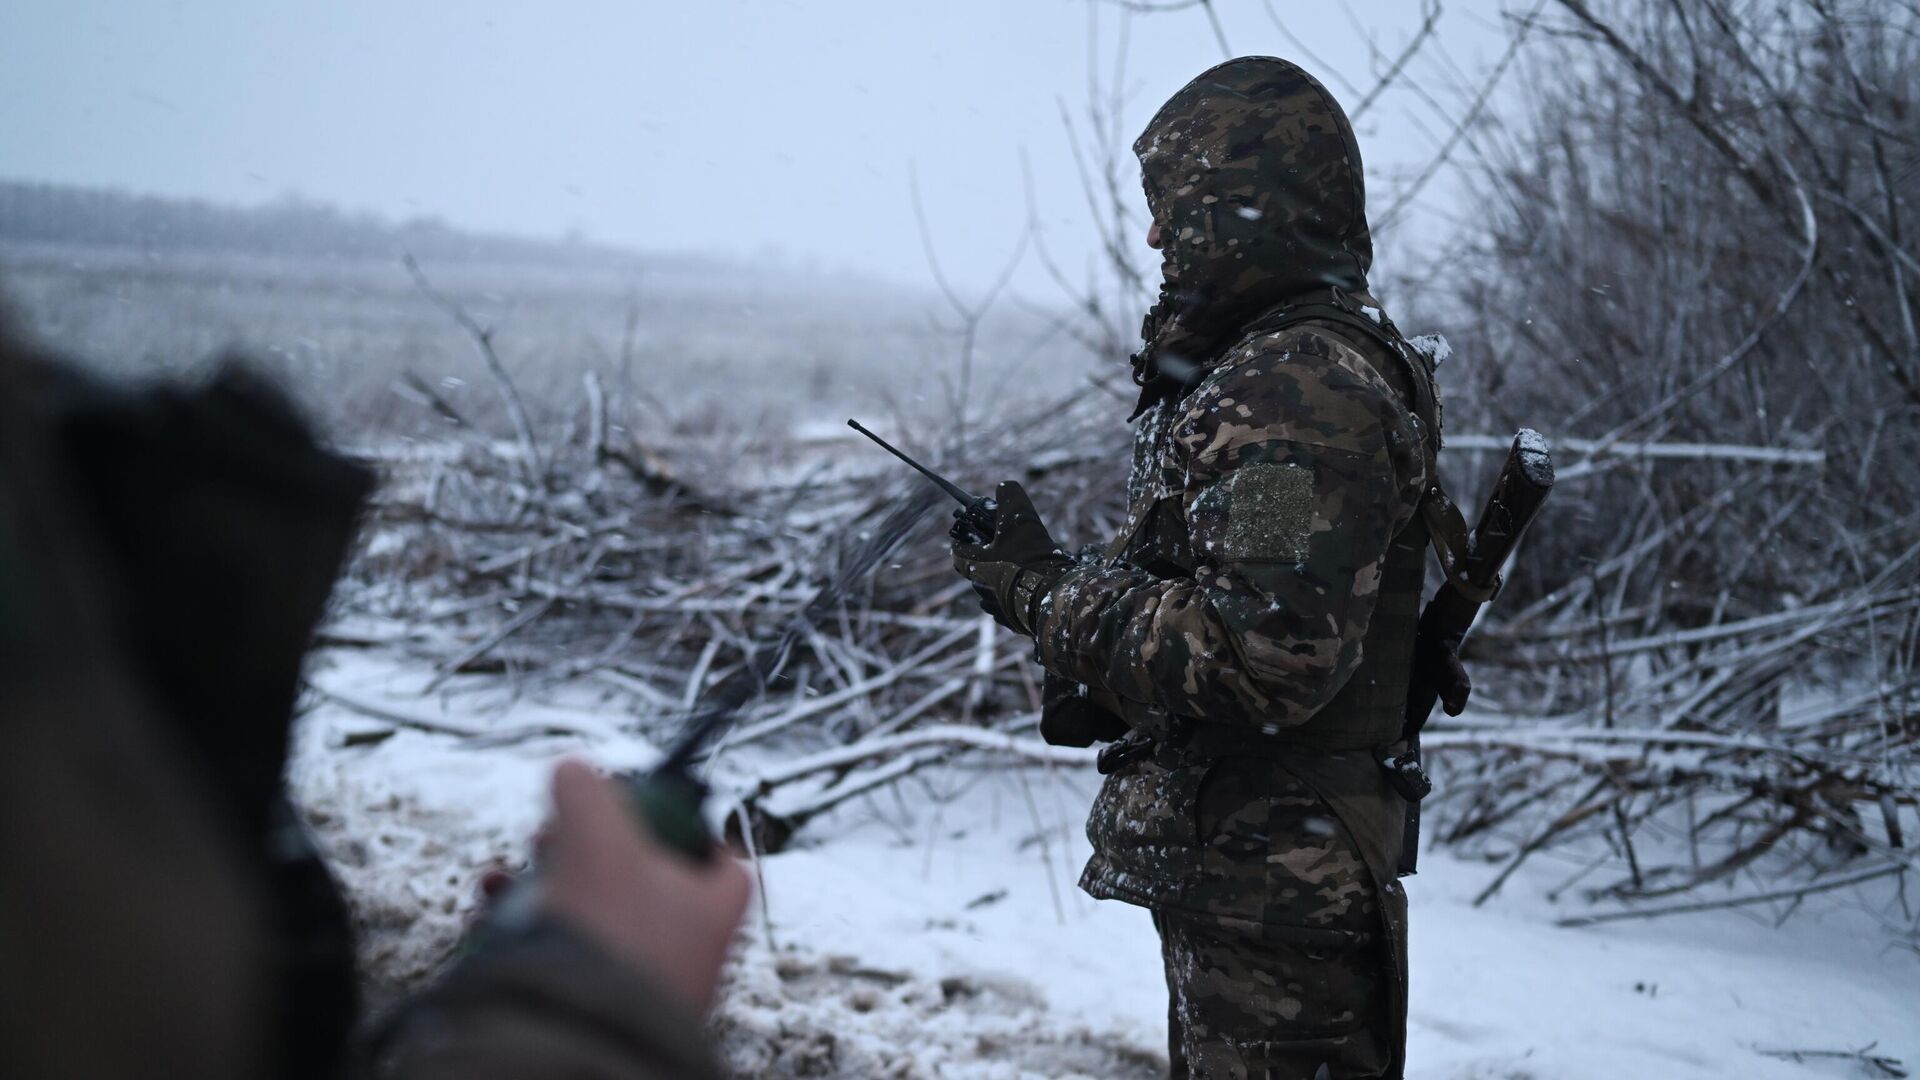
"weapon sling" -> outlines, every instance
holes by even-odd
[[[1492,601],[1503,584],[1502,570],[1526,530],[1535,521],[1554,483],[1554,471],[1545,438],[1527,428],[1518,433],[1478,521],[1469,532],[1458,508],[1435,483],[1420,505],[1445,574],[1444,582],[1423,610],[1418,624],[1399,755],[1383,756],[1382,765],[1396,789],[1408,800],[1399,875],[1412,875],[1417,869],[1420,804],[1432,786],[1420,761],[1420,734],[1440,696],[1442,673],[1454,661],[1481,608]]]

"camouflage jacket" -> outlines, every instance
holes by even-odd
[[[1031,609],[1037,657],[1048,670],[1119,698],[1136,727],[1156,713],[1278,732],[1309,726],[1358,669],[1393,542],[1418,516],[1438,435],[1415,415],[1416,382],[1431,402],[1430,371],[1417,369],[1390,323],[1366,290],[1371,248],[1358,150],[1345,115],[1321,85],[1286,61],[1251,56],[1206,71],[1168,101],[1135,143],[1150,207],[1164,239],[1162,296],[1147,317],[1135,371],[1142,393],[1126,524],[1103,561],[1068,572]],[[1348,313],[1348,324],[1286,317],[1304,303]]]
[[[1127,525],[1103,564],[1080,568],[1056,584],[1033,611],[1037,656],[1048,670],[1169,714],[1278,729],[1303,725],[1340,690],[1358,664],[1391,539],[1413,518],[1426,485],[1431,436],[1409,410],[1394,358],[1350,330],[1299,322],[1276,334],[1259,333],[1259,322],[1304,300],[1331,297],[1390,326],[1366,290],[1371,251],[1358,149],[1345,115],[1321,85],[1287,61],[1251,56],[1219,65],[1192,81],[1162,107],[1136,142],[1149,206],[1164,238],[1161,296],[1143,326],[1144,346],[1134,360],[1142,394]]]

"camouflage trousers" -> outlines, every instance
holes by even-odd
[[[1394,1053],[1387,1039],[1388,966],[1377,942],[1366,946],[1329,947],[1237,921],[1155,910],[1169,990],[1169,1054],[1172,1080],[1327,1080],[1391,1077]]]

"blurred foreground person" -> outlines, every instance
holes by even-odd
[[[1173,95],[1136,141],[1152,223],[1148,242],[1163,252],[1163,285],[1133,364],[1141,391],[1126,521],[1104,554],[1075,561],[1060,550],[1018,484],[1000,484],[992,538],[955,527],[954,561],[1001,623],[1031,637],[1048,676],[1041,732],[1051,742],[1081,746],[1116,739],[1099,757],[1106,780],[1087,823],[1094,854],[1080,882],[1091,895],[1150,907],[1163,944],[1173,1077],[1301,1079],[1402,1076],[1406,998],[1405,897],[1396,879],[1408,806],[1383,765],[1401,738],[1429,539],[1422,506],[1434,489],[1439,414],[1431,359],[1403,338],[1368,290],[1371,247],[1358,149],[1347,117],[1322,84],[1286,60],[1248,56],[1211,68]]]
[[[716,1077],[701,1031],[728,944],[749,897],[745,871],[724,857],[698,869],[633,825],[618,787],[577,762],[555,770],[542,916],[521,931],[495,937],[388,1021],[372,1050],[349,1051],[359,1012],[346,908],[280,786],[301,661],[372,481],[364,468],[321,449],[282,398],[232,366],[201,387],[107,388],[8,340],[0,326],[0,867],[0,1077],[21,1078],[195,1077],[600,1078]]]

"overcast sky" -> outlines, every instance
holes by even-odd
[[[939,250],[964,288],[988,280],[1024,226],[1020,150],[1028,152],[1049,244],[1070,266],[1084,265],[1092,249],[1084,199],[1062,131],[1059,102],[1085,107],[1091,18],[1088,0],[771,0],[486,2],[477,0],[10,0],[0,6],[0,174],[252,203],[292,193],[398,217],[432,214],[463,226],[548,235],[570,232],[643,249],[711,251],[928,282],[908,189],[915,172]],[[1128,28],[1126,139],[1186,80],[1224,55],[1201,10],[1133,17],[1099,4],[1100,69],[1110,72],[1122,23]],[[1427,88],[1457,108],[1466,74],[1487,70],[1505,47],[1499,0],[1447,0],[1439,25],[1445,55],[1425,54],[1415,69]],[[1360,125],[1377,214],[1391,178],[1424,162],[1448,125],[1411,93],[1390,95]],[[1364,86],[1380,65],[1339,3],[1271,0],[1271,7],[1325,62]],[[1290,55],[1321,75],[1350,106],[1353,95],[1279,35],[1261,0],[1216,0],[1233,51]],[[1419,27],[1420,0],[1352,0],[1381,49],[1395,52]],[[1033,296],[1052,291],[1032,259],[1016,281]],[[1439,185],[1418,228],[1438,218],[1451,189]]]

